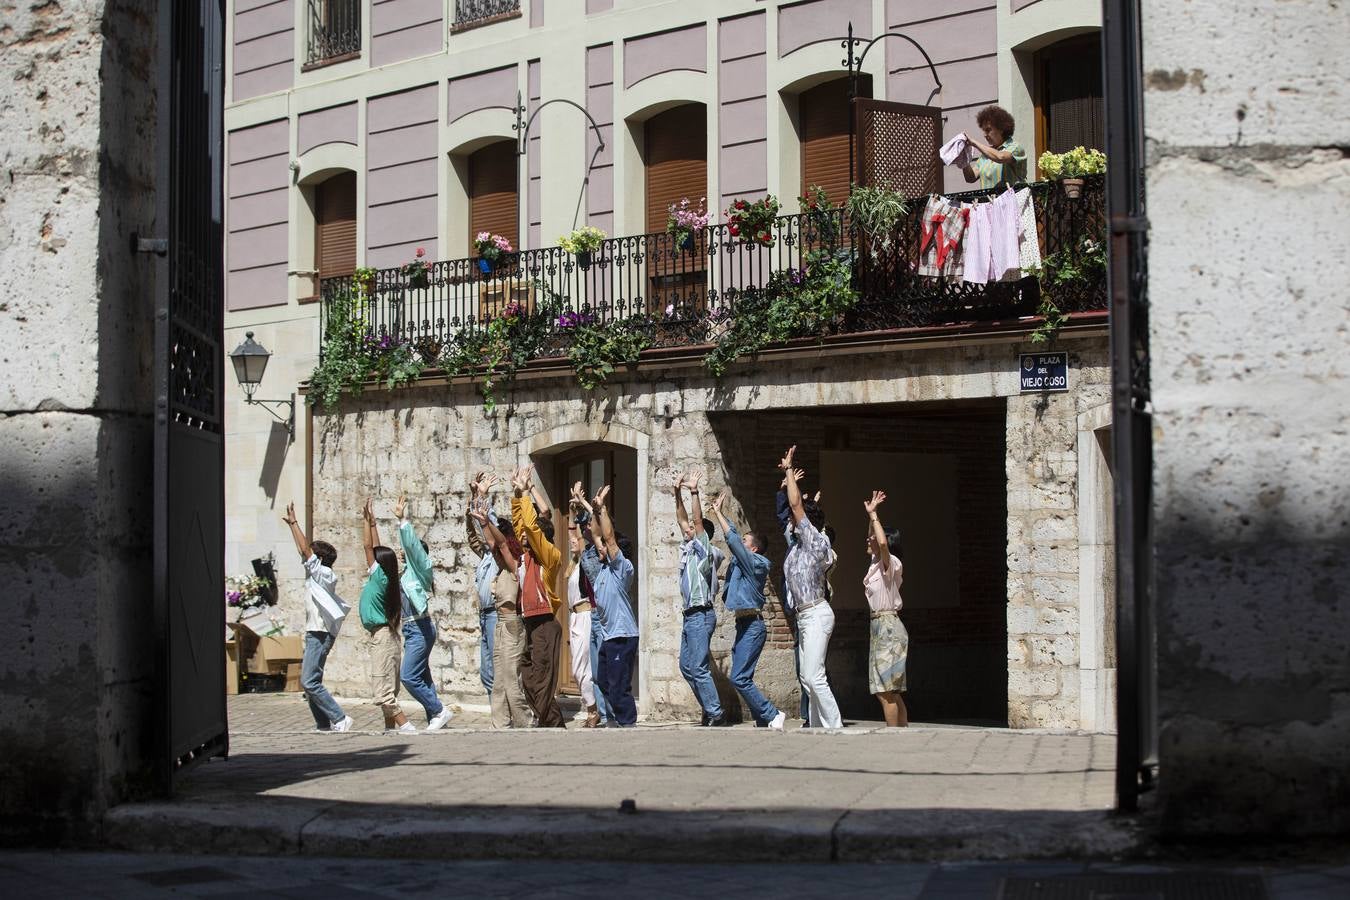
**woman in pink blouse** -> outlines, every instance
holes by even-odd
[[[867,546],[872,561],[864,578],[864,590],[871,611],[870,642],[869,688],[881,704],[887,726],[905,726],[909,725],[906,706],[901,695],[907,688],[906,668],[909,637],[898,615],[902,605],[900,590],[902,579],[901,543],[898,529],[882,527],[876,509],[886,498],[885,492],[874,491],[871,500],[863,503],[869,519]]]

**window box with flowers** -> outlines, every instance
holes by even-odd
[[[675,247],[679,250],[688,252],[693,251],[697,234],[707,227],[712,216],[706,209],[706,198],[700,198],[696,206],[686,197],[669,206],[666,232],[673,237]]]
[[[421,247],[417,247],[415,253],[415,259],[401,267],[400,272],[404,279],[407,287],[411,289],[424,289],[429,287],[432,264],[424,259],[426,251]]]
[[[1057,154],[1047,151],[1041,154],[1038,163],[1042,176],[1047,180],[1058,180],[1065,195],[1070,199],[1078,199],[1081,195],[1085,176],[1104,173],[1106,169],[1106,156],[1099,150],[1078,146],[1064,153]]]
[[[579,269],[586,270],[590,268],[594,253],[599,250],[607,234],[595,226],[584,226],[559,239],[559,246],[564,250],[574,255]]]
[[[770,194],[752,203],[744,199],[735,200],[726,211],[729,234],[743,244],[770,247],[775,243],[774,229],[780,208],[779,200]]]
[[[509,239],[502,235],[484,231],[477,234],[474,242],[478,258],[477,264],[480,271],[485,275],[490,275],[499,267],[509,264],[515,251]]]

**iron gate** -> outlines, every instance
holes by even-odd
[[[884,186],[897,191],[907,198],[921,197],[942,191],[941,163],[938,153],[942,143],[942,113],[941,108],[861,98],[853,100],[856,138],[856,183],[861,186]]]
[[[1145,201],[1140,13],[1138,0],[1108,0],[1104,3],[1103,56],[1107,133],[1107,195],[1109,230],[1109,273],[1114,434],[1112,446],[1115,493],[1118,680],[1117,806],[1128,812],[1137,808],[1139,794],[1152,785],[1157,766],[1155,616],[1153,584],[1152,465],[1147,276],[1147,225]]]
[[[222,214],[223,0],[159,0],[158,23],[156,220],[161,241],[156,269],[154,523],[154,617],[157,664],[161,788],[171,791],[175,774],[192,761],[228,752],[224,683],[224,459],[222,406],[223,370],[223,218]]]

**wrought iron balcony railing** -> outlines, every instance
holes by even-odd
[[[890,248],[874,257],[841,208],[784,216],[775,220],[770,247],[747,244],[731,234],[727,225],[710,226],[684,243],[665,233],[609,238],[589,258],[581,259],[558,247],[519,251],[492,265],[473,257],[432,263],[425,287],[412,285],[399,267],[379,270],[367,285],[349,277],[324,280],[321,334],[326,334],[331,308],[359,294],[360,326],[370,336],[413,345],[433,365],[436,352],[462,330],[485,327],[515,302],[518,314],[545,316],[557,339],[549,341],[543,355],[567,356],[567,331],[578,322],[614,322],[641,316],[650,327],[651,348],[691,347],[715,342],[736,315],[738,305],[797,278],[810,266],[813,252],[824,251],[848,263],[858,302],[823,329],[829,335],[861,334],[907,328],[1015,320],[1036,315],[1043,296],[1064,313],[1106,310],[1104,179],[1088,177],[1080,197],[1070,198],[1056,182],[1031,184],[1044,268],[1035,276],[984,285],[917,274],[924,197],[911,202],[909,212],[891,235]],[[954,199],[976,199],[989,192],[948,195]]]
[[[456,0],[454,26],[461,27],[472,25],[497,18],[518,13],[520,9],[520,0]]]
[[[308,0],[308,27],[306,65],[315,65],[340,58],[353,56],[361,51],[361,5],[359,0]]]

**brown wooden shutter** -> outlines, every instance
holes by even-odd
[[[351,275],[356,268],[357,246],[356,207],[356,175],[352,171],[330,177],[315,188],[316,202],[316,236],[315,259],[320,279]]]
[[[705,107],[701,104],[686,104],[656,115],[647,121],[645,126],[646,200],[646,227],[649,232],[665,232],[669,206],[686,197],[694,204],[707,193],[707,152]]]
[[[468,235],[471,248],[477,234],[484,231],[505,236],[511,241],[513,247],[519,248],[517,210],[517,156],[514,142],[509,140],[491,144],[471,154],[469,158],[469,193],[470,207]]]
[[[824,188],[832,205],[840,206],[849,194],[849,114],[847,79],[837,79],[802,92],[799,101],[799,120],[801,139],[801,195],[805,195],[808,188],[814,184]]]

